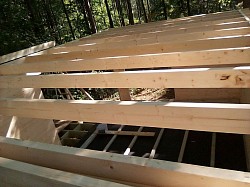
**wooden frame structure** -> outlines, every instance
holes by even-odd
[[[28,56],[22,58],[18,53],[1,57],[0,74],[0,88],[10,91],[14,89],[33,88],[120,88],[121,100],[129,100],[128,88],[176,88],[176,102],[106,101],[67,101],[43,99],[9,98],[5,95],[0,98],[0,114],[6,116],[14,116],[39,119],[55,119],[143,126],[215,132],[237,133],[245,135],[245,145],[248,165],[250,161],[250,28],[250,9],[195,16],[110,30],[60,46],[48,49],[31,56],[29,50],[23,53]],[[131,156],[73,148],[35,142],[40,140],[26,141],[11,139],[1,136],[0,141],[0,181],[4,184],[25,186],[34,183],[41,185],[59,184],[65,186],[120,186],[124,185],[141,186],[188,186],[242,186],[250,186],[250,174],[246,172],[235,171],[156,160],[149,158],[139,158]],[[14,184],[11,177],[4,178],[9,174],[18,178],[22,182]],[[66,74],[47,74],[50,72],[69,72]],[[91,70],[105,70],[106,72],[96,73]],[[46,73],[41,75],[30,75],[35,72]],[[213,94],[209,97],[199,96],[199,92],[205,95]],[[25,180],[24,176],[32,176],[30,181]],[[210,99],[218,103],[205,103]],[[182,94],[178,94],[179,88]],[[160,137],[155,144],[159,143]],[[187,99],[191,95],[192,99]]]

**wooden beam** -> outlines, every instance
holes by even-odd
[[[229,15],[224,14],[226,15],[214,16],[213,18],[203,17],[201,15],[198,19],[184,18],[180,22],[176,22],[176,20],[172,22],[158,22],[145,24],[141,24],[137,26],[131,27],[127,27],[120,29],[119,28],[115,29],[111,29],[105,32],[100,33],[92,36],[90,37],[80,39],[80,41],[83,40],[89,40],[102,38],[107,37],[112,37],[125,34],[126,35],[136,33],[150,32],[164,30],[171,28],[171,25],[175,27],[176,26],[180,26],[185,27],[185,26],[189,27],[189,25],[193,26],[195,24],[201,24],[201,25],[205,22],[221,21],[227,19],[240,18],[241,14],[239,12]],[[229,22],[231,21],[226,21]]]
[[[32,48],[29,48],[15,52],[11,53],[6,55],[0,56],[0,64],[13,60],[23,57],[24,57],[31,54],[47,49],[55,46],[55,41],[51,41],[46,43],[45,43],[31,47]]]
[[[247,27],[249,26],[247,21],[241,21],[239,22],[235,22],[227,24],[209,25],[200,26],[200,25],[188,27],[187,25],[187,28],[179,27],[175,27],[167,29],[161,28],[163,29],[158,29],[157,31],[153,31],[149,30],[148,32],[144,31],[136,33],[131,34],[125,33],[121,35],[113,36],[102,37],[98,39],[88,39],[79,42],[78,44],[89,44],[97,42],[100,43],[129,40],[138,38],[142,39],[143,38],[147,38],[151,36],[154,36],[156,32],[160,32],[158,33],[164,32],[164,34],[172,35],[175,34],[181,34],[197,32],[213,31],[218,30],[225,30],[230,29],[243,27]]]
[[[225,37],[213,39],[196,40],[192,41],[184,41],[164,43],[156,43],[145,45],[138,45],[127,47],[123,47],[122,45],[116,49],[111,49],[91,50],[75,51],[67,53],[32,56],[26,58],[24,62],[30,63],[31,62],[42,62],[49,61],[70,60],[74,60],[94,58],[107,57],[121,56],[136,55],[150,54],[161,53],[178,52],[193,51],[197,51],[213,49],[230,48],[243,47],[250,47],[250,35],[244,35],[246,36],[241,36]]]
[[[208,103],[202,103],[154,102],[119,101],[93,101],[87,100],[81,101],[51,100],[7,99],[2,98],[0,101],[0,114],[5,115],[13,115],[22,117],[26,117],[48,119],[61,119],[66,120],[105,123],[155,127],[180,129],[204,131],[233,133],[250,134],[250,104],[230,104]]]
[[[157,70],[139,71],[112,72],[100,73],[90,73],[68,74],[62,74],[54,75],[56,74],[36,76],[0,76],[0,88],[250,88],[250,66],[247,66],[240,69],[230,68],[205,68],[183,69]]]
[[[99,186],[100,187],[107,186],[105,187],[113,186],[122,187],[127,185],[117,183],[89,177],[85,176],[57,170],[39,166],[26,163],[18,161],[8,159],[0,157],[0,176],[1,186],[15,186],[22,187],[33,186],[40,187],[49,186],[72,187],[80,186],[89,187]]]
[[[153,132],[145,132],[129,131],[116,131],[106,130],[106,131],[102,133],[98,132],[98,134],[107,134],[118,135],[133,136],[150,136],[148,137],[153,136],[156,134]]]
[[[121,46],[125,47],[139,45],[146,45],[152,43],[174,42],[181,41],[188,41],[205,39],[209,38],[224,37],[231,37],[235,35],[246,35],[250,33],[250,28],[248,27],[242,27],[238,28],[234,28],[211,31],[195,32],[190,33],[178,34],[174,33],[170,35],[164,31],[165,32],[153,32],[146,34],[148,35],[143,35],[143,37],[129,38],[127,40],[115,41],[100,42],[96,41],[92,44],[88,45],[89,44],[76,44],[76,45],[52,48],[52,49],[46,51],[46,54],[61,53],[71,52],[74,51],[91,50],[96,49],[94,50],[107,49],[115,49],[120,47]]]
[[[93,176],[111,180],[115,180],[133,183],[151,186],[171,186],[182,187],[188,184],[191,186],[198,187],[202,186],[207,187],[215,186],[226,187],[244,187],[250,184],[250,174],[242,172],[236,171],[213,168],[192,165],[151,159],[128,156],[96,151],[79,149],[32,142],[24,141],[20,141],[12,139],[8,139],[1,137],[0,140],[0,156],[7,158],[51,168],[69,172],[73,172],[85,175]]]
[[[22,73],[35,72],[51,72],[74,71],[104,70],[121,69],[150,68],[161,67],[179,67],[192,66],[229,65],[250,65],[249,58],[250,60],[250,47],[241,47],[239,48],[218,49],[210,50],[199,51],[179,52],[168,53],[148,54],[142,55],[122,56],[118,56],[114,58],[110,57],[103,58],[71,60],[53,61],[49,61],[41,63],[37,62],[1,66],[0,71],[0,75],[18,74]]]

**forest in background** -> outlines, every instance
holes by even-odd
[[[204,14],[235,9],[249,6],[249,0],[5,0],[0,2],[0,56],[6,54],[36,45],[48,41],[54,40],[58,45],[92,34],[111,28],[121,27],[129,25],[145,23],[182,17],[200,14]]]

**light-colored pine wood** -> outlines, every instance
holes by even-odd
[[[163,67],[171,67],[200,66],[233,65],[238,66],[239,64],[244,65],[250,65],[249,59],[250,59],[250,47],[242,47],[240,48],[233,48],[214,50],[195,51],[183,52],[164,53],[154,54],[139,55],[125,56],[118,56],[114,58],[110,57],[90,59],[76,60],[49,61],[41,63],[37,62],[1,66],[0,71],[0,75],[16,74],[32,72],[55,72],[68,71],[101,70],[124,69],[146,68]]]
[[[80,41],[83,40],[89,40],[107,37],[113,37],[125,34],[125,35],[137,33],[150,32],[158,31],[167,29],[170,27],[171,29],[171,25],[178,26],[179,24],[183,28],[191,26],[194,24],[198,24],[198,23],[202,25],[205,22],[221,21],[221,20],[237,18],[242,18],[241,14],[238,12],[230,15],[224,14],[225,15],[216,16],[212,18],[206,17],[200,17],[195,20],[196,19],[192,19],[186,18],[188,19],[183,18],[183,20],[179,22],[166,22],[162,24],[162,22],[158,22],[154,23],[142,24],[136,26],[130,27],[126,27],[122,29],[111,29],[105,32],[99,33],[90,37],[80,39]],[[230,21],[226,22],[230,24]]]
[[[131,46],[142,45],[146,45],[151,43],[174,42],[187,40],[185,41],[199,40],[209,38],[224,37],[228,36],[241,35],[245,35],[250,33],[250,28],[248,27],[242,27],[238,28],[234,28],[218,30],[213,31],[195,32],[181,34],[175,33],[171,34],[171,35],[165,32],[157,32],[149,33],[142,36],[144,37],[134,37],[119,41],[114,41],[106,40],[108,41],[103,43],[100,41],[94,41],[94,43],[90,45],[86,44],[82,44],[80,43],[76,45],[68,46],[63,47],[63,46],[56,47],[46,51],[46,54],[61,53],[76,51],[89,50],[111,49],[115,49],[120,47],[121,46],[126,47]]]
[[[156,134],[153,132],[145,132],[129,131],[115,131],[107,130],[103,133],[100,134],[107,134],[118,135],[133,136],[153,136]],[[99,131],[98,133],[100,133]]]
[[[0,76],[0,88],[250,88],[250,67],[248,66],[240,69],[228,68],[206,68],[184,69],[157,70],[139,71],[112,72],[102,73],[90,73],[49,75],[37,76]]]
[[[238,36],[230,37],[213,39],[209,39],[190,41],[181,41],[165,43],[160,43],[144,45],[139,45],[127,47],[120,46],[115,49],[109,50],[111,49],[91,50],[75,51],[67,53],[32,56],[26,58],[24,62],[42,62],[49,61],[70,60],[74,60],[94,58],[107,57],[123,56],[134,55],[141,55],[159,53],[179,52],[192,51],[197,51],[213,49],[231,48],[240,47],[250,47],[250,35],[246,35],[244,36]]]
[[[195,130],[217,132],[239,133],[244,134],[250,134],[250,108],[249,104],[244,105],[240,104],[198,103],[185,103],[171,102],[167,103],[163,102],[147,102],[125,101],[92,101],[88,100],[82,101],[43,100],[11,99],[0,99],[0,113],[4,115],[13,115],[23,117],[29,117],[45,119],[59,119],[92,122],[131,125],[144,126],[180,129]]]
[[[24,118],[16,116],[10,115],[7,116],[0,114],[0,136],[4,136],[18,139],[27,140],[37,141],[47,143],[61,144],[55,128],[54,124],[52,120],[38,119],[34,119],[27,116]],[[22,88],[18,89],[0,89],[0,97],[16,98],[20,98],[37,99],[43,98],[43,94],[41,89],[28,88]],[[16,58],[25,59],[27,54],[37,54],[33,52],[42,51],[46,49],[54,46],[56,42],[49,42],[36,46],[3,56],[0,58],[5,61],[12,60],[10,64],[16,64],[13,59]],[[5,65],[1,65],[0,70],[3,66]]]
[[[127,101],[131,100],[130,91],[128,88],[120,88],[118,89],[119,95],[119,97],[121,101]],[[118,69],[114,70],[114,72],[124,72],[124,68],[123,70],[121,69],[116,70]]]
[[[85,187],[98,187],[96,186],[102,187],[107,186],[105,187],[113,186],[122,187],[128,185],[124,185],[108,181],[93,178],[81,175],[71,173],[34,165],[22,162],[4,158],[0,157],[0,182],[1,186],[13,186],[24,187],[31,186],[42,187],[47,186],[74,187],[78,186],[80,187],[84,186]]]
[[[250,184],[250,174],[242,172],[205,167],[179,163],[143,158],[128,156],[96,151],[65,147],[25,141],[21,141],[0,137],[0,156],[20,161],[69,172],[72,172],[114,180],[140,184],[144,184],[150,186],[174,186],[179,187],[188,185],[196,187],[210,187],[218,186],[222,187],[247,186]]]
[[[230,24],[226,25],[228,24],[209,25],[199,26],[193,26],[185,28],[181,27],[177,28],[174,27],[169,29],[160,29],[156,31],[153,31],[149,30],[148,32],[142,33],[144,32],[140,33],[128,34],[128,33],[121,35],[106,37],[101,38],[92,40],[84,40],[77,44],[88,44],[90,45],[96,42],[100,43],[104,43],[109,42],[129,40],[138,38],[142,39],[143,38],[147,38],[151,36],[154,36],[156,32],[160,32],[158,33],[164,32],[164,33],[169,35],[176,34],[185,34],[196,32],[214,31],[217,30],[224,30],[228,29],[244,27],[249,27],[248,22],[244,21],[239,21],[241,22],[234,22]]]
[[[55,46],[55,41],[51,41],[46,43],[45,43],[31,47],[32,48],[29,48],[15,52],[11,53],[6,55],[0,56],[0,64],[13,60],[23,57],[24,57],[31,54],[47,49]]]

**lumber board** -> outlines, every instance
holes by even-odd
[[[151,70],[116,72],[92,73],[61,74],[57,74],[33,76],[0,76],[0,88],[250,88],[250,66],[246,66],[239,68],[203,68],[181,69],[155,70]]]
[[[88,150],[51,145],[26,141],[21,141],[0,137],[0,156],[20,161],[69,172],[73,172],[108,179],[122,181],[125,183],[129,182],[137,184],[152,186],[171,186],[182,187],[188,184],[191,186],[198,187],[202,186],[207,187],[216,186],[239,187],[248,186],[250,182],[250,173],[213,168],[171,162],[137,157],[120,155],[111,153]]]
[[[22,162],[14,160],[4,158],[0,157],[0,180],[1,186],[11,186],[22,187],[33,186],[40,187],[49,186],[72,187],[77,187],[75,186],[83,187],[81,186],[88,187],[97,187],[95,186],[103,187],[107,187],[111,186],[118,187],[128,186],[121,184],[117,183],[89,177],[81,175],[49,168],[43,167]]]
[[[104,43],[108,42],[119,41],[129,40],[138,38],[143,39],[141,38],[146,38],[150,37],[155,36],[156,33],[163,33],[166,35],[181,34],[185,34],[197,32],[213,31],[218,30],[223,30],[237,28],[250,26],[249,25],[247,21],[243,21],[239,22],[228,24],[209,25],[199,26],[200,25],[190,27],[188,28],[182,28],[184,27],[176,28],[163,29],[156,31],[152,31],[136,33],[133,34],[125,33],[123,35],[111,36],[104,37],[92,39],[79,40],[81,41],[77,43],[80,44],[89,44],[97,42],[100,43],[100,42]],[[69,46],[71,45],[70,43]]]
[[[48,61],[71,60],[75,60],[92,58],[109,57],[119,56],[136,55],[150,54],[161,53],[174,52],[197,51],[213,49],[229,48],[242,47],[249,47],[250,43],[250,35],[245,35],[243,36],[226,37],[211,39],[198,40],[190,41],[179,41],[175,42],[150,44],[146,45],[141,45],[126,47],[121,46],[116,49],[109,49],[91,50],[75,51],[67,53],[55,54],[42,55],[34,56],[27,57],[24,62],[42,62]]]
[[[128,88],[119,88],[118,91],[120,100],[128,101],[131,100],[130,91]],[[115,69],[114,72],[124,72],[124,69]]]
[[[55,46],[55,41],[51,41],[49,42],[48,42],[38,45],[22,50],[5,55],[1,56],[0,57],[0,64],[13,60],[17,59],[18,58],[24,57],[30,54],[31,54],[47,49]]]
[[[140,55],[122,56],[118,56],[114,58],[110,57],[99,58],[89,59],[69,60],[55,61],[47,61],[42,63],[38,62],[27,63],[11,65],[5,65],[1,66],[0,71],[0,75],[5,75],[25,73],[34,72],[51,72],[74,71],[103,70],[124,69],[146,68],[165,67],[177,67],[200,66],[204,66],[231,65],[250,65],[249,58],[250,60],[250,47],[242,47],[238,48],[234,48],[211,50],[198,51],[178,52],[166,53],[150,54]]]
[[[148,31],[148,32],[153,31],[151,32],[155,31],[168,28],[171,25],[169,24],[173,24],[177,26],[180,25],[184,26],[183,27],[191,25],[194,23],[198,23],[202,24],[204,22],[214,21],[219,20],[237,18],[242,17],[240,13],[238,11],[237,13],[229,15],[224,15],[216,16],[213,18],[203,17],[201,16],[195,20],[196,19],[189,19],[190,17],[186,19],[184,17],[181,22],[163,22],[164,23],[163,25],[161,21],[153,23],[142,24],[131,27],[126,27],[122,29],[117,28],[108,30],[109,31],[99,33],[85,39],[100,38],[101,38],[105,36],[114,36],[119,35],[125,33],[130,34],[128,33],[135,32],[139,32],[137,33]],[[83,40],[86,38],[83,38],[79,40]]]
[[[248,27],[240,27],[238,28],[234,28],[211,31],[197,32],[196,32],[181,34],[176,34],[174,33],[170,35],[168,33],[162,32],[156,32],[150,33],[146,35],[143,35],[143,37],[129,38],[127,40],[115,41],[110,41],[108,40],[107,42],[95,41],[95,43],[89,45],[87,44],[83,44],[79,43],[74,45],[68,46],[59,46],[46,51],[46,54],[60,53],[64,52],[68,52],[84,50],[89,49],[87,50],[100,49],[115,49],[120,46],[122,45],[124,47],[138,45],[144,45],[152,43],[172,42],[181,41],[190,41],[203,39],[210,38],[223,37],[227,37],[235,35],[246,35],[250,33],[250,28]]]
[[[0,115],[0,135],[3,136],[20,139],[25,140],[39,141],[41,142],[48,143],[61,144],[55,128],[54,124],[52,120],[38,119],[33,119],[28,116],[25,118],[14,116],[8,116]],[[0,97],[17,98],[27,98],[31,99],[35,98],[36,99],[43,98],[43,94],[41,89],[28,88],[22,88],[18,89],[0,89]],[[38,54],[34,52],[36,52],[44,50],[55,45],[55,42],[49,42],[43,44],[26,49],[13,53],[9,55],[1,56],[6,60],[13,60],[7,63],[16,65],[14,58],[25,59],[27,54],[33,54],[31,55]],[[4,66],[2,64],[0,68]]]
[[[0,114],[7,115],[13,115],[23,117],[28,117],[46,119],[56,119],[103,123],[118,124],[167,128],[182,129],[203,131],[220,132],[233,133],[250,134],[250,104],[233,104],[205,103],[153,102],[119,101],[74,101],[50,100],[8,99],[2,98],[0,101]]]
[[[60,141],[55,128],[54,124],[52,120],[40,119],[34,119],[27,116],[23,118],[16,116],[9,116],[1,115],[0,113],[0,136],[4,136],[17,139],[37,141],[47,143],[60,144]],[[17,98],[38,99],[43,98],[43,95],[41,89],[27,88],[23,88],[21,89],[0,89],[0,97]]]
[[[153,136],[156,134],[153,132],[145,132],[129,131],[116,131],[106,130],[102,133],[103,132],[98,132],[98,134],[107,134],[118,135],[133,136]]]

